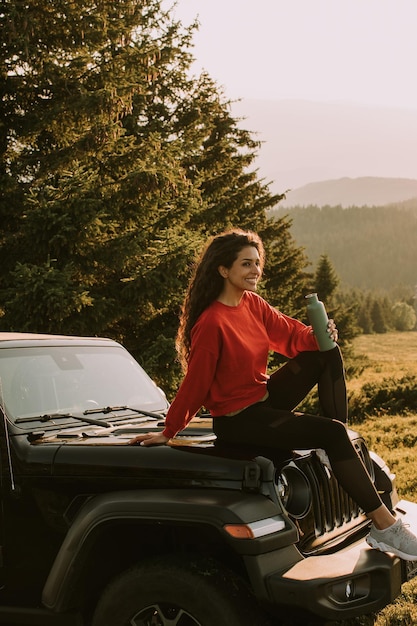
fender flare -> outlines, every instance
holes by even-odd
[[[250,494],[239,491],[205,489],[186,490],[158,490],[118,491],[93,496],[83,505],[71,525],[52,566],[43,590],[42,599],[44,606],[55,612],[59,612],[69,609],[71,590],[82,570],[84,562],[83,551],[94,541],[102,525],[111,521],[124,520],[181,522],[210,525],[225,533],[225,541],[230,539],[222,529],[225,524],[247,523],[283,514],[275,502],[260,494]],[[286,529],[280,532],[279,544],[282,546],[297,541],[297,532],[286,517]],[[255,548],[253,544],[261,542],[269,545],[269,549],[277,549],[276,541],[270,536],[247,541]],[[242,545],[242,540],[235,539],[238,545]]]

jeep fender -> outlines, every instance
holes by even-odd
[[[210,525],[223,535],[225,541],[232,542],[234,550],[243,555],[254,555],[275,550],[294,544],[299,539],[296,528],[279,507],[278,503],[260,494],[226,490],[210,490],[196,489],[191,491],[175,490],[150,490],[114,492],[94,496],[85,503],[77,514],[64,540],[48,576],[43,592],[42,598],[44,606],[56,612],[60,612],[70,608],[71,594],[84,567],[85,555],[89,553],[89,548],[96,540],[102,525],[112,522],[127,520],[199,524]],[[285,527],[278,532],[273,532],[254,539],[232,539],[223,528],[225,524],[242,524],[278,517],[285,521]]]

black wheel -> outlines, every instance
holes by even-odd
[[[152,560],[134,567],[118,577],[107,587],[99,601],[93,619],[92,626],[270,626],[271,622],[254,600],[249,591],[237,576],[211,560],[182,561],[177,557],[167,557]]]

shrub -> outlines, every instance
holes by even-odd
[[[408,304],[404,302],[398,302],[393,305],[391,310],[392,314],[393,323],[396,330],[401,331],[410,331],[414,329],[416,325],[416,321],[417,317],[413,307]]]
[[[417,377],[410,375],[406,375],[399,379],[385,378],[381,381],[376,383],[367,383],[362,387],[360,392],[351,397],[349,404],[350,409],[349,411],[351,420],[358,423],[364,420],[366,416],[383,414],[396,415],[405,415],[417,410]]]

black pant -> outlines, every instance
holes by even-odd
[[[213,418],[213,429],[219,441],[244,445],[256,445],[277,449],[299,449],[322,448],[326,450],[334,473],[338,481],[364,511],[371,512],[382,504],[365,467],[350,440],[345,424],[347,420],[347,399],[343,362],[338,346],[332,350],[325,352],[304,352],[288,362],[273,374],[268,382],[269,399],[250,406],[236,415]],[[296,413],[292,411],[317,383],[319,398],[324,416]]]

